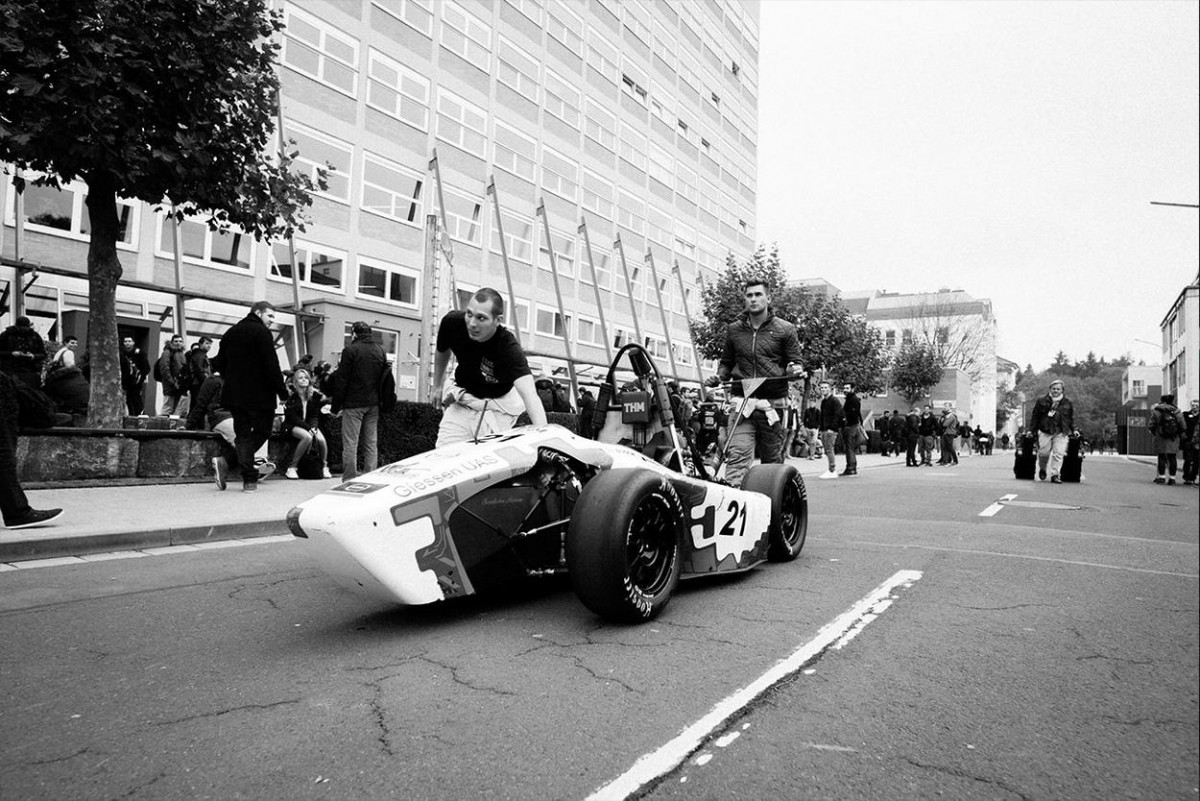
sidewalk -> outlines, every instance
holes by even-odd
[[[314,480],[288,480],[277,475],[261,483],[258,493],[243,494],[238,481],[231,481],[228,491],[217,491],[213,482],[31,490],[27,493],[34,508],[64,508],[64,514],[55,523],[45,527],[16,530],[0,529],[0,565],[31,560],[288,534],[285,517],[292,507],[339,483],[340,479]],[[860,471],[903,466],[903,456],[896,458],[871,454],[858,456]],[[788,459],[810,483],[826,470],[826,460]],[[993,459],[1011,459],[1011,452],[997,452]],[[844,456],[837,456],[839,471],[844,467]]]
[[[30,560],[265,536],[288,534],[286,515],[292,507],[339,483],[341,479],[289,480],[277,475],[260,483],[258,493],[242,493],[239,481],[231,480],[226,491],[218,491],[214,482],[31,490],[26,492],[33,508],[62,508],[65,514],[48,526],[16,530],[0,528],[0,564]]]

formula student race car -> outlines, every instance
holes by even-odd
[[[596,417],[597,441],[580,437],[560,426],[524,427],[423,453],[394,463],[330,489],[291,510],[287,522],[294,535],[305,540],[328,571],[397,604],[425,604],[506,586],[528,577],[568,574],[575,592],[588,608],[606,618],[627,622],[647,621],[663,611],[680,579],[749,570],[767,560],[790,561],[798,557],[807,536],[807,497],[803,479],[791,465],[773,464],[752,466],[739,488],[713,479],[688,435],[677,428],[665,382],[644,348],[628,344],[617,355],[598,394]],[[618,386],[618,365],[626,357],[634,379]]]

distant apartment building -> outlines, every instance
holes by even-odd
[[[1170,393],[1176,395],[1176,405],[1183,409],[1187,408],[1192,400],[1200,399],[1200,273],[1194,281],[1182,289],[1161,322],[1163,350],[1161,380],[1164,393]]]
[[[211,233],[198,219],[175,227],[148,204],[123,200],[120,256],[125,273],[117,295],[119,326],[153,356],[179,327],[172,312],[177,294],[186,297],[186,337],[218,336],[258,298],[279,304],[281,365],[295,361],[294,327],[300,325],[300,350],[333,360],[348,341],[350,323],[364,318],[379,332],[403,397],[414,399],[429,361],[429,326],[457,299],[484,285],[499,289],[537,371],[563,368],[567,338],[577,361],[603,363],[608,345],[641,339],[668,369],[673,355],[680,375],[696,374],[684,306],[698,312],[700,284],[724,268],[726,255],[752,253],[757,229],[758,0],[300,0],[280,4],[285,23],[280,56],[283,135],[296,143],[302,169],[331,165],[327,188],[315,194],[309,229],[290,246],[288,242],[256,243],[248,235]],[[3,183],[0,279],[45,335],[85,335],[87,310],[85,185],[27,189],[19,205],[10,179]],[[436,214],[442,239],[436,246],[426,225]],[[181,244],[181,270],[174,263],[176,232]]]

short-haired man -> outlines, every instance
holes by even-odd
[[[923,409],[919,424],[920,446],[920,465],[925,466],[932,466],[932,457],[938,438],[939,427],[938,418],[934,418],[932,405],[926,404]]]
[[[358,460],[361,439],[364,472],[374,471],[378,466],[378,425],[381,405],[380,386],[384,373],[390,369],[383,349],[369,324],[364,321],[355,321],[351,327],[352,341],[341,353],[331,396],[331,410],[341,416],[343,481],[350,481],[359,475]]]
[[[244,493],[258,490],[259,472],[255,465],[255,454],[269,437],[273,426],[276,400],[286,401],[287,393],[270,328],[275,318],[274,308],[268,301],[259,301],[253,304],[248,315],[228,329],[222,338],[219,353],[211,359],[211,367],[225,378],[220,401],[232,415],[238,464],[242,472]]]
[[[743,398],[735,398],[725,466],[725,480],[734,487],[739,486],[756,453],[763,463],[783,463],[783,419],[789,387],[784,377],[795,372],[801,364],[802,355],[795,326],[772,313],[768,288],[764,280],[752,277],[743,286],[744,314],[727,326],[723,352],[715,379],[710,379],[710,384],[736,377],[743,380],[759,378],[778,379],[763,381]],[[735,385],[734,394],[744,393],[744,386]]]
[[[842,437],[846,460],[846,466],[841,475],[846,477],[857,476],[857,452],[860,442],[862,418],[861,409],[861,401],[855,392],[855,384],[846,381],[843,387],[844,397],[843,407],[844,419],[842,431]]]
[[[436,403],[444,409],[438,433],[437,446],[466,441],[488,434],[506,431],[513,427],[523,408],[533,425],[546,425],[547,418],[525,355],[517,339],[502,323],[504,316],[504,300],[494,289],[486,287],[476,291],[463,311],[451,311],[444,316],[438,330],[434,366],[434,390],[441,388]],[[451,353],[456,357],[457,365],[451,380],[443,384]]]
[[[1038,441],[1039,480],[1046,481],[1048,465],[1051,483],[1061,484],[1060,472],[1063,460],[1066,453],[1068,437],[1074,429],[1073,406],[1070,400],[1065,397],[1064,382],[1056,378],[1050,384],[1046,395],[1041,397],[1035,402],[1030,418],[1028,430],[1037,433]]]
[[[819,391],[821,396],[819,429],[824,452],[828,462],[828,471],[818,477],[822,479],[833,479],[837,478],[835,455],[835,448],[838,432],[842,429],[845,418],[844,411],[841,401],[833,394],[832,385],[828,380],[822,380],[819,385]]]
[[[129,416],[138,416],[143,414],[145,407],[144,397],[146,380],[149,372],[149,365],[146,358],[136,346],[132,335],[123,335],[120,356],[121,381]]]
[[[944,405],[941,421],[941,457],[938,465],[958,465],[959,461],[956,446],[959,435],[959,422],[952,403],[947,401]]]
[[[187,358],[187,374],[189,398],[189,404],[194,405],[197,401],[200,389],[206,380],[213,375],[208,355],[213,343],[212,337],[202,335],[189,352]]]
[[[184,340],[182,335],[174,334],[165,346],[155,366],[155,379],[162,385],[163,399],[160,415],[186,418],[190,401],[190,389],[187,377],[187,356],[184,352]]]

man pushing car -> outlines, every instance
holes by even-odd
[[[504,300],[494,289],[484,287],[478,290],[469,301],[465,311],[451,311],[444,316],[438,330],[434,367],[434,388],[443,387],[437,402],[443,409],[436,447],[471,440],[489,434],[506,431],[512,428],[522,410],[526,411],[533,425],[545,425],[547,421],[526,357],[517,339],[501,322],[504,315]],[[451,352],[458,361],[453,377],[443,384]]]

